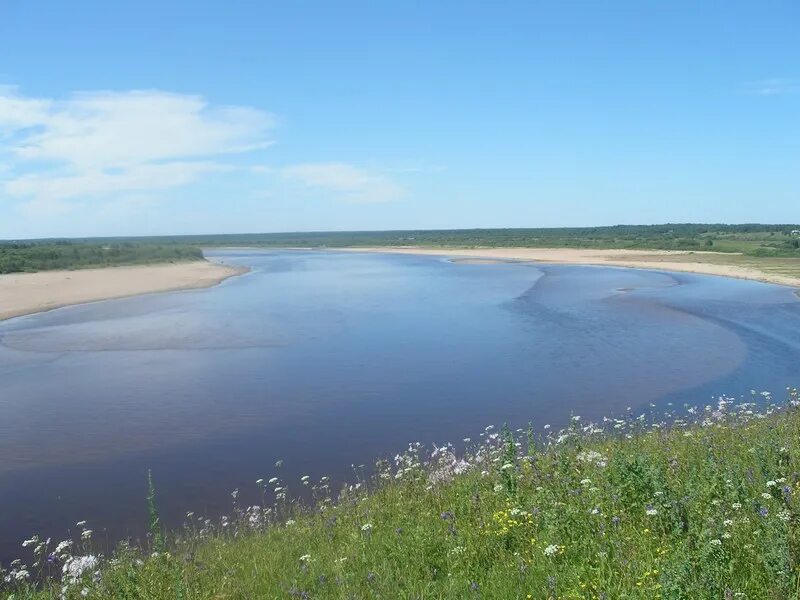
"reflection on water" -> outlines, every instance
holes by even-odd
[[[214,513],[225,509],[232,488],[253,489],[256,478],[273,475],[275,460],[285,459],[284,478],[301,475],[347,477],[350,467],[394,452],[410,441],[439,442],[459,439],[490,423],[562,423],[572,412],[590,418],[656,403],[706,402],[714,394],[744,395],[752,388],[777,391],[800,380],[800,303],[788,288],[720,278],[610,268],[517,264],[455,264],[439,258],[316,252],[217,252],[253,270],[212,289],[156,295],[91,304],[0,323],[0,561],[17,554],[17,543],[33,532],[57,536],[77,520],[88,518],[96,531],[108,528],[109,538],[140,533],[144,522],[144,472],[153,468],[167,521],[175,526],[186,510]]]

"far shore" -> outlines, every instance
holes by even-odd
[[[800,288],[800,276],[761,267],[769,264],[767,259],[754,259],[737,254],[701,251],[641,250],[615,249],[535,248],[431,248],[404,246],[392,247],[355,247],[343,249],[352,252],[364,252],[445,256],[464,262],[510,262],[525,261],[568,264],[601,265],[714,275],[758,281]]]
[[[0,321],[14,317],[37,313],[72,305],[150,293],[211,287],[230,277],[247,272],[247,268],[203,260],[197,261],[148,265],[120,266],[86,269],[4,274],[0,276]]]

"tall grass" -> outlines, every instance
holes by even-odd
[[[121,546],[113,557],[91,555],[90,537],[56,545],[36,538],[27,542],[34,558],[14,564],[4,573],[6,598],[238,599],[265,598],[346,598],[727,599],[783,599],[800,597],[800,395],[790,389],[788,401],[775,404],[769,397],[738,404],[725,397],[708,407],[686,407],[657,423],[642,415],[585,424],[578,416],[563,430],[515,431],[488,429],[477,440],[467,440],[468,451],[457,454],[451,446],[428,449],[414,443],[391,460],[378,462],[374,475],[333,494],[326,479],[313,484],[307,477],[295,484],[309,487],[314,503],[292,501],[284,480],[257,480],[270,506],[240,506],[238,492],[233,493],[231,515],[213,522],[189,514],[183,530],[169,537],[167,551]]]

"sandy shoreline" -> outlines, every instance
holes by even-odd
[[[207,261],[194,261],[168,264],[125,266],[65,271],[45,271],[34,273],[16,273],[0,275],[0,321],[14,317],[50,310],[66,306],[96,301],[126,297],[150,293],[211,287],[230,277],[244,273],[249,269]]]
[[[352,252],[369,252],[444,256],[467,261],[529,261],[568,264],[603,265],[655,270],[684,272],[722,276],[766,282],[800,288],[800,277],[764,271],[756,267],[732,264],[720,264],[713,262],[717,257],[728,258],[732,256],[717,252],[654,250],[605,250],[561,248],[506,248],[460,249],[404,247],[347,248]]]

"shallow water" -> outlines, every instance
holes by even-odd
[[[284,459],[281,476],[295,482],[304,474],[352,479],[352,467],[402,450],[409,441],[445,442],[476,434],[487,424],[563,424],[571,413],[591,418],[670,403],[706,403],[715,395],[749,396],[751,388],[782,394],[785,386],[800,384],[800,302],[789,288],[716,277],[600,267],[453,263],[438,257],[299,251],[228,251],[210,253],[211,258],[251,266],[252,272],[211,289],[154,295],[82,305],[0,323],[0,562],[21,555],[20,542],[32,533],[58,537],[85,518],[101,541],[141,535],[146,519],[145,472],[152,468],[163,516],[170,526],[178,526],[187,510],[216,515],[229,509],[231,489],[241,487],[244,501],[255,500],[255,479],[278,474],[273,463]]]

